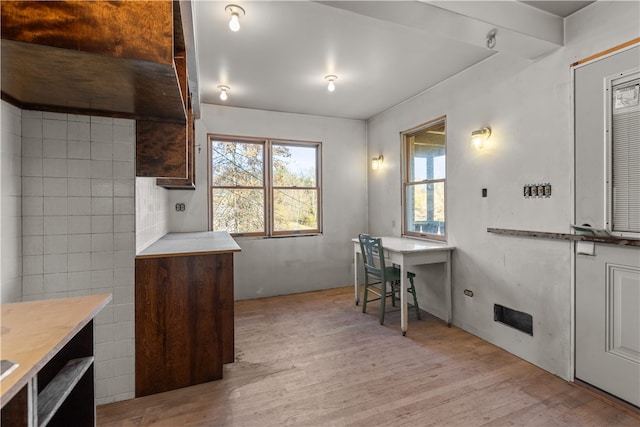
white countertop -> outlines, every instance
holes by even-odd
[[[242,250],[228,232],[211,232],[172,233],[167,234],[136,255],[136,258],[156,258],[170,256],[183,256],[222,253],[240,252]]]
[[[439,251],[446,250],[451,251],[456,248],[445,242],[426,240],[422,240],[404,237],[388,236],[372,236],[382,238],[382,247],[398,252],[405,253],[416,252]],[[359,243],[359,239],[357,237],[352,239],[352,242]]]

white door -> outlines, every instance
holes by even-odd
[[[593,255],[576,253],[575,292],[575,377],[635,405],[640,407],[640,247],[624,246],[598,243],[594,245]],[[574,71],[575,119],[575,222],[603,229],[611,229],[610,198],[615,196],[610,188],[610,156],[607,144],[607,103],[610,95],[607,91],[607,85],[613,76],[626,74],[639,67],[640,48],[636,46],[582,66]],[[632,162],[636,166],[640,158]],[[638,132],[633,138],[640,138]]]

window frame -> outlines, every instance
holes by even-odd
[[[613,236],[621,237],[640,238],[640,232],[616,229],[614,222],[616,203],[614,199],[614,176],[615,162],[614,158],[613,123],[614,110],[612,105],[613,91],[617,87],[630,84],[637,84],[636,82],[640,77],[640,68],[634,68],[634,69],[605,78],[605,88],[604,92],[605,104],[605,153],[605,175],[605,228]],[[633,109],[637,110],[638,106]]]
[[[322,143],[318,141],[307,141],[284,139],[249,137],[207,133],[208,165],[208,228],[212,231],[225,231],[223,230],[213,230],[213,192],[215,188],[250,189],[263,189],[264,199],[264,232],[229,233],[234,237],[246,237],[275,238],[301,236],[310,236],[322,234],[323,227],[322,202]],[[231,142],[260,144],[262,147],[263,187],[212,186],[212,149],[213,141],[224,140]],[[296,189],[307,188],[316,190],[317,196],[317,228],[306,230],[285,230],[275,231],[274,214],[275,205],[274,198],[274,189]],[[274,145],[281,146],[308,147],[315,147],[316,151],[315,166],[315,187],[283,187],[274,185],[272,148]]]
[[[447,199],[447,175],[448,167],[447,144],[447,132],[446,115],[443,115],[401,132],[400,131],[402,165],[401,178],[401,191],[402,235],[405,236],[446,242],[448,237],[448,223],[447,218],[448,214]],[[440,124],[441,122],[444,126],[445,132],[444,136],[445,140],[444,144],[445,156],[445,178],[427,179],[419,181],[409,181],[410,165],[410,150],[408,150],[409,137],[427,129]],[[409,213],[407,203],[407,192],[410,186],[414,186],[435,183],[442,182],[444,187],[444,222],[445,226],[443,235],[421,232],[412,231],[407,229]]]

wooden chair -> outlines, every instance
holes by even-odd
[[[400,297],[400,269],[394,265],[386,266],[382,244],[382,239],[378,238],[373,238],[367,234],[359,234],[359,240],[365,273],[365,284],[363,302],[363,313],[366,313],[366,309],[367,303],[380,300],[380,310],[379,319],[380,325],[384,323],[385,307],[386,297],[392,296],[392,305],[395,306],[395,299]],[[418,320],[420,317],[419,308],[416,295],[414,283],[415,274],[408,271],[407,276],[410,282],[407,292],[412,293]],[[369,299],[369,293],[374,294],[373,298]],[[389,282],[389,288],[386,287]]]

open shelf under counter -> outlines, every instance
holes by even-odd
[[[95,425],[93,319],[111,300],[110,294],[88,296],[14,303],[2,305],[2,346],[0,350],[1,359],[16,362],[17,367],[1,381],[2,426],[24,426],[67,425],[88,426]]]

